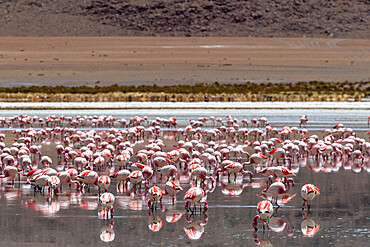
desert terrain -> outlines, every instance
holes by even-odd
[[[276,82],[319,81],[345,81],[354,82],[370,80],[370,43],[368,39],[332,39],[310,38],[273,38],[211,37],[21,37],[1,37],[0,42],[0,87],[28,86],[33,85],[41,86],[45,85],[52,86],[61,85],[68,86],[85,85],[92,86],[97,85],[104,86],[113,84],[122,85],[166,85],[208,83]]]

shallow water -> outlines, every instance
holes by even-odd
[[[6,181],[0,182],[0,230],[2,234],[1,246],[175,246],[193,245],[222,246],[250,246],[268,244],[275,246],[366,246],[370,236],[369,181],[370,161],[368,157],[362,165],[345,162],[341,163],[328,162],[323,165],[319,172],[313,172],[317,166],[312,160],[301,160],[293,167],[298,173],[290,193],[292,197],[285,205],[279,208],[270,222],[270,228],[263,232],[261,223],[258,225],[259,231],[255,235],[251,224],[256,212],[256,205],[262,198],[258,196],[265,186],[265,178],[257,174],[251,183],[248,178],[238,178],[235,183],[222,178],[212,193],[208,192],[207,200],[209,207],[206,216],[198,212],[194,215],[187,214],[184,208],[185,202],[182,198],[185,192],[190,186],[186,177],[182,177],[181,181],[184,191],[180,192],[174,206],[169,198],[164,197],[162,210],[158,209],[149,217],[147,203],[148,198],[144,195],[130,195],[117,191],[115,181],[108,190],[116,196],[113,219],[105,220],[99,216],[98,191],[93,187],[90,192],[81,193],[64,185],[62,193],[57,197],[33,192],[29,185],[17,182],[13,185]],[[298,124],[299,117],[303,113],[298,109],[288,109],[278,110],[262,109],[262,114],[252,109],[233,109],[191,110],[177,109],[169,113],[159,109],[152,111],[142,110],[104,110],[104,114],[119,115],[127,118],[141,114],[153,119],[158,113],[160,117],[176,115],[184,121],[204,115],[218,115],[224,117],[227,113],[235,116],[258,117],[267,116],[273,127],[288,125],[285,121]],[[354,129],[368,130],[367,123],[368,109],[351,109],[311,109],[309,115],[309,129],[332,127],[333,123],[341,122]],[[305,216],[301,209],[302,201],[300,194],[301,186],[306,183],[312,183],[319,187],[321,194],[312,201],[311,211]],[[96,110],[70,111],[52,110],[52,112],[24,110],[9,110],[1,113],[10,115],[25,114],[63,115],[103,114]],[[52,157],[54,167],[61,168],[57,163],[54,149],[55,143],[44,142],[41,152]],[[302,226],[306,221],[318,230],[314,236],[306,236]],[[7,147],[14,137],[7,134]],[[250,167],[250,171],[254,171],[259,167]],[[358,122],[352,121],[354,117],[359,118]],[[315,228],[309,229],[315,234]],[[322,121],[328,117],[327,123]],[[112,240],[107,243],[102,240]]]
[[[48,115],[81,116],[86,115],[90,116],[97,115],[112,115],[118,119],[123,118],[127,120],[135,116],[147,116],[151,121],[158,117],[162,118],[177,117],[179,128],[188,125],[190,119],[196,120],[201,117],[209,118],[211,116],[224,119],[226,115],[230,115],[238,120],[247,119],[249,123],[252,118],[257,118],[266,117],[272,127],[281,128],[285,126],[299,126],[299,120],[301,115],[308,115],[308,123],[305,127],[312,130],[321,130],[325,128],[332,128],[335,124],[340,123],[355,130],[369,130],[368,119],[370,112],[370,102],[231,102],[208,102],[186,103],[150,102],[79,103],[13,103],[5,102],[0,105],[1,112],[0,116],[14,116],[25,115],[43,117]],[[209,128],[209,124],[204,126]]]
[[[93,188],[90,193],[80,193],[65,186],[63,192],[58,197],[36,193],[27,185],[16,183],[14,186],[4,181],[1,185],[0,199],[1,211],[0,228],[2,232],[2,245],[6,246],[12,243],[16,245],[27,243],[66,246],[107,246],[102,240],[101,230],[112,224],[114,239],[110,243],[111,247],[124,244],[129,246],[160,245],[172,245],[251,246],[257,241],[267,240],[274,246],[361,246],[366,245],[370,234],[368,195],[368,174],[364,168],[359,173],[341,168],[335,173],[314,173],[306,167],[301,167],[290,194],[293,198],[276,212],[270,223],[271,229],[264,231],[260,230],[254,236],[251,222],[256,212],[256,204],[263,198],[256,196],[262,191],[265,181],[259,176],[250,183],[248,179],[243,180],[239,178],[236,183],[227,184],[227,178],[222,179],[226,184],[219,184],[213,193],[209,193],[207,199],[209,206],[206,216],[198,212],[187,219],[182,198],[184,191],[178,195],[178,200],[174,206],[170,199],[165,197],[162,210],[158,209],[151,218],[148,214],[147,196],[131,196],[116,191],[115,184],[111,185],[110,191],[116,195],[113,219],[105,220],[99,219],[97,193]],[[321,194],[313,200],[311,210],[304,219],[301,207],[300,189],[303,184],[309,182],[319,187]],[[319,227],[316,235],[308,237],[304,233],[301,225],[304,220],[314,220],[313,226]],[[153,221],[162,224],[155,233],[148,227]],[[185,190],[190,187],[188,183],[181,183]],[[191,232],[186,232],[187,227],[192,229],[197,233]],[[181,218],[173,223],[169,223],[176,218]]]

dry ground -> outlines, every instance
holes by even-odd
[[[171,38],[137,37],[2,37],[0,41],[0,86],[41,85],[98,85],[102,86],[113,84],[125,85],[154,84],[161,85],[184,84],[192,84],[200,82],[212,83],[217,82],[224,83],[261,82],[310,81],[314,80],[325,81],[370,81],[370,42],[366,39],[329,39],[307,38]]]

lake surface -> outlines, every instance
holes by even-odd
[[[95,187],[89,192],[80,192],[63,184],[63,191],[57,196],[32,192],[32,188],[23,182],[12,184],[4,179],[0,184],[0,229],[2,233],[1,246],[166,246],[252,246],[260,244],[262,246],[366,246],[370,237],[369,182],[370,160],[367,156],[363,164],[350,161],[337,162],[331,161],[319,165],[321,169],[308,169],[319,166],[312,160],[301,159],[292,166],[296,172],[295,185],[291,190],[289,201],[276,211],[270,221],[270,228],[263,232],[261,222],[258,226],[259,230],[255,235],[251,220],[256,214],[256,204],[264,198],[258,196],[265,187],[266,178],[258,174],[251,180],[238,177],[235,183],[222,176],[213,192],[208,192],[207,197],[209,208],[205,216],[198,211],[195,215],[187,214],[184,208],[185,202],[182,198],[190,185],[188,176],[182,176],[180,182],[184,189],[179,193],[175,204],[166,196],[163,201],[163,207],[149,215],[146,193],[136,195],[118,191],[114,180],[109,189],[116,197],[113,219],[103,219],[99,216],[98,191]],[[182,125],[186,125],[190,119],[196,119],[201,116],[224,117],[227,113],[238,118],[267,117],[272,127],[297,126],[301,115],[307,114],[309,118],[307,129],[314,130],[329,128],[339,122],[355,130],[368,131],[367,118],[370,112],[368,103],[364,105],[329,109],[322,107],[307,107],[303,109],[291,107],[270,109],[266,106],[261,108],[236,108],[224,107],[203,109],[195,107],[188,109],[179,108],[169,109],[156,108],[126,109],[91,109],[75,110],[51,109],[47,110],[29,109],[24,110],[5,109],[0,113],[3,117],[23,114],[45,116],[50,114],[59,115],[109,115],[128,118],[138,115],[145,115],[149,118],[176,116]],[[312,201],[310,213],[302,212],[301,186],[307,183],[312,183],[319,187],[321,194]],[[63,167],[57,161],[54,141],[46,140],[40,144],[42,155],[49,155],[54,161],[52,166],[58,169]],[[15,136],[6,132],[6,145],[10,146]],[[164,179],[159,181],[157,176],[157,184],[163,189]],[[311,227],[307,230],[301,227],[308,222]],[[171,138],[164,141],[171,143],[167,149],[175,143]],[[260,168],[256,166],[248,169],[254,172]],[[307,231],[311,231],[313,236],[307,236]]]

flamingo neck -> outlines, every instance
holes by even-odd
[[[247,171],[243,169],[242,170],[243,175],[249,175],[250,177],[250,181],[252,179],[253,175],[253,174],[251,171]]]
[[[257,220],[260,220],[260,217],[261,216],[257,215],[253,218],[252,225],[253,227],[257,227]]]
[[[303,203],[302,208],[305,208],[307,204],[307,200],[303,198]]]
[[[286,186],[284,190],[284,193],[288,193],[290,190],[290,182],[288,181]]]

